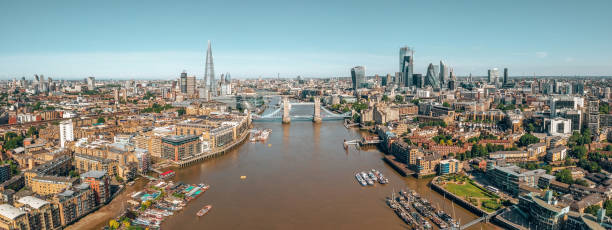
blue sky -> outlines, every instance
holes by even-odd
[[[212,41],[216,73],[231,72],[233,78],[282,76],[329,77],[348,76],[351,66],[365,65],[368,75],[398,72],[398,52],[400,46],[407,45],[415,49],[415,69],[423,74],[429,63],[444,60],[453,67],[458,75],[485,75],[488,68],[510,68],[510,75],[612,75],[612,1],[450,1],[435,0],[427,1],[370,1],[366,0],[346,1],[230,1],[27,1],[1,1],[0,6],[0,79],[25,76],[30,79],[37,73],[57,79],[77,79],[89,76],[117,79],[167,79],[177,77],[183,69],[191,75],[203,77],[205,52],[207,40]]]

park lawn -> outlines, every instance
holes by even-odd
[[[467,182],[463,184],[448,183],[444,186],[446,190],[460,197],[464,197],[483,198],[493,198],[481,189],[470,183]]]

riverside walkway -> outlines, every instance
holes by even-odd
[[[228,151],[238,146],[244,142],[250,134],[250,132],[249,131],[245,131],[238,139],[231,144],[226,146],[224,146],[220,149],[214,150],[196,157],[189,159],[181,161],[175,162],[175,165],[177,165],[181,167],[186,167],[198,162],[204,161],[204,160],[219,156],[224,154]]]

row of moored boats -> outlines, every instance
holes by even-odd
[[[394,192],[391,197],[387,197],[387,203],[402,220],[413,228],[416,229],[432,229],[432,226],[427,219],[431,220],[435,224],[441,229],[459,229],[459,222],[455,221],[452,217],[441,210],[436,210],[426,199],[422,198],[415,191],[409,190],[407,192],[401,189],[397,198]]]
[[[377,170],[373,169],[371,171],[367,172],[361,171],[363,172],[356,173],[355,177],[356,177],[357,181],[363,186],[372,186],[377,182],[381,184],[386,184],[390,181],[384,175]]]

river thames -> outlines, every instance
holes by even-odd
[[[321,125],[303,121],[284,125],[279,122],[266,122],[254,123],[255,128],[265,128],[273,130],[266,143],[247,143],[224,155],[196,165],[178,170],[175,180],[191,183],[206,183],[211,185],[210,189],[203,195],[163,223],[162,229],[190,229],[196,227],[204,229],[400,229],[408,228],[385,204],[384,199],[394,191],[407,187],[417,190],[421,195],[431,200],[433,204],[452,214],[454,209],[455,217],[465,224],[477,216],[445,199],[427,186],[430,179],[403,178],[381,160],[383,154],[376,149],[360,150],[353,148],[345,150],[342,144],[344,139],[358,139],[361,134],[356,129],[346,129],[341,121],[324,121]],[[354,176],[355,172],[378,169],[390,179],[390,184],[363,187],[358,184]],[[205,216],[199,218],[194,214],[207,203],[213,205],[213,209]],[[470,229],[490,229],[496,227],[490,224],[478,224]]]

